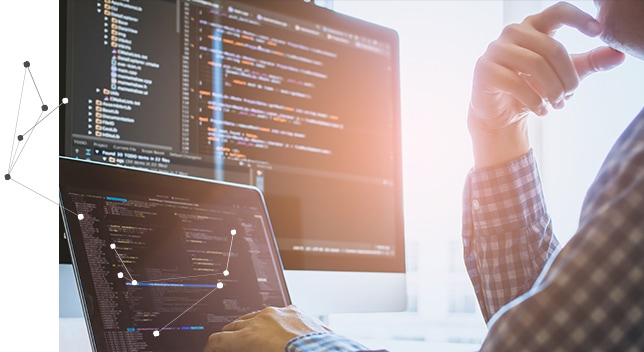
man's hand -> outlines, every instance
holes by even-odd
[[[476,168],[503,163],[525,154],[529,149],[525,118],[530,111],[539,116],[546,115],[550,107],[560,110],[578,86],[581,79],[591,73],[609,69],[623,62],[624,54],[607,47],[597,48],[587,53],[571,56],[561,44],[552,38],[555,30],[565,25],[575,28],[586,35],[595,37],[601,33],[601,26],[594,18],[568,3],[559,3],[538,14],[528,17],[521,23],[507,26],[498,39],[490,44],[482,57],[478,60],[475,68],[468,124],[473,143]]]
[[[266,308],[258,312],[248,314],[226,325],[221,332],[211,334],[204,352],[217,352],[250,351],[258,352],[267,351],[283,352],[288,341],[295,337],[310,333],[331,331],[323,323],[304,314],[294,306],[290,306],[283,308]]]

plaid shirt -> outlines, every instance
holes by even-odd
[[[362,352],[387,352],[383,350],[376,351],[370,350],[364,346],[343,336],[328,332],[320,332],[300,336],[293,339],[286,345],[285,352],[337,352],[343,351]]]
[[[463,237],[465,262],[484,316],[490,329],[480,351],[644,351],[644,109],[627,129],[613,147],[586,196],[577,233],[560,252],[545,205],[533,152],[503,166],[470,172],[464,191]],[[334,333],[316,333],[301,336],[290,341],[286,348],[287,352],[366,351],[365,347]]]
[[[465,261],[484,316],[490,329],[481,351],[644,351],[644,109],[618,140],[606,159],[586,196],[577,233],[559,253],[543,198],[540,181],[532,152],[504,166],[469,173],[464,194],[463,240]]]

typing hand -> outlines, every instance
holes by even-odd
[[[258,312],[247,314],[225,326],[222,331],[211,335],[203,352],[262,351],[284,351],[286,345],[292,338],[309,333],[331,331],[323,323],[304,314],[294,306],[290,306],[283,308],[266,308]]]

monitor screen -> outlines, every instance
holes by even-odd
[[[65,106],[60,133],[61,155],[152,170],[257,186],[264,193],[285,270],[393,273],[405,272],[403,229],[400,127],[398,41],[396,31],[336,13],[304,1],[131,0],[90,2],[69,0],[60,14],[65,17],[62,38],[61,87],[71,103]]]

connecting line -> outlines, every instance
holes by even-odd
[[[21,103],[24,90],[24,84],[26,76],[26,71],[25,69],[23,76],[23,80],[20,97],[18,109],[18,113],[16,118],[16,122],[14,131],[14,135],[12,140],[11,157],[9,161],[9,164],[8,173],[11,173],[11,164],[13,159],[16,136],[19,118],[20,115]]]
[[[45,104],[44,103],[41,96],[36,84],[35,80],[31,72],[29,67],[26,67],[26,70],[28,70],[33,82],[39,97],[41,101],[41,104]]]
[[[234,234],[231,239],[227,261],[226,268],[226,273],[228,270],[229,264],[232,251],[233,239],[234,241]]]
[[[65,103],[61,103],[57,106],[50,112],[41,119],[37,120],[36,124],[26,131],[23,135],[27,135],[26,134],[31,132],[35,127],[43,121],[60,107],[60,106],[64,104]],[[42,113],[41,114],[42,116]]]
[[[175,321],[202,301],[216,290],[220,288],[214,288],[203,297],[196,302],[191,306],[167,324],[158,331],[162,331]]]
[[[10,168],[9,173],[11,173],[17,162],[20,156],[24,150],[33,133],[32,133],[36,126],[42,122],[49,116],[57,110],[64,103],[62,103],[57,106],[53,110],[43,117],[42,116],[42,112],[34,126],[33,126],[26,131],[26,132],[21,135],[24,136],[28,134],[28,138],[27,139],[20,150],[20,152],[18,156],[13,160],[13,165],[10,164]],[[16,153],[18,149],[19,148],[16,148]]]
[[[134,281],[134,280],[132,276],[127,268],[127,267],[123,261],[120,255],[116,249],[115,247],[114,249],[115,253],[116,253],[119,260],[125,269],[130,279],[130,281]]]
[[[16,149],[14,154],[12,157],[13,162],[10,166],[9,174],[10,173],[11,173],[15,167],[16,164],[20,156],[24,150],[32,135],[32,133],[29,133],[25,142],[22,146],[22,148],[21,149],[19,145]],[[41,114],[38,119],[42,116],[42,111]],[[18,153],[17,157],[15,154]],[[18,150],[20,150],[19,154],[18,151]]]
[[[63,209],[63,210],[73,214],[77,216],[77,217],[80,216],[76,213],[66,208],[59,204],[58,204],[61,209]]]
[[[178,277],[162,279],[151,280],[147,280],[144,282],[152,282],[167,281],[183,279],[210,276],[223,275],[219,273],[213,273],[211,274],[206,274],[190,276]]]
[[[13,178],[10,179],[15,182],[25,188],[40,196],[53,203],[67,211],[73,214],[78,216],[79,215],[70,210],[64,207],[63,207],[58,203],[50,199],[39,193],[28,187],[17,181]]]

